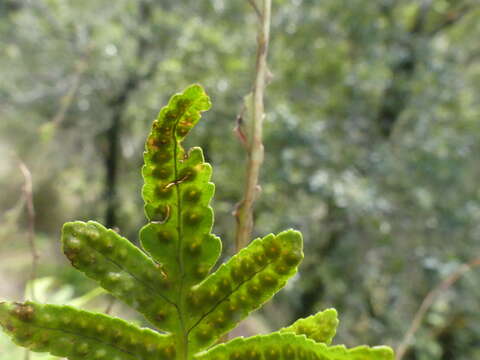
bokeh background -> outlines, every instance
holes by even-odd
[[[298,275],[270,304],[252,318],[248,331],[269,331],[330,306],[338,309],[341,321],[336,343],[399,345],[425,295],[460,265],[480,255],[480,8],[479,0],[274,0],[269,63],[273,78],[267,89],[265,135],[266,156],[261,178],[262,192],[255,211],[255,234],[260,235],[292,227],[304,232],[306,256]],[[59,249],[59,232],[64,221],[94,219],[116,229],[136,243],[139,228],[145,223],[140,194],[143,145],[152,120],[171,95],[194,81],[203,84],[215,104],[189,138],[187,146],[200,145],[214,168],[216,225],[215,232],[223,238],[226,258],[232,254],[235,225],[231,212],[242,195],[245,153],[232,131],[244,97],[250,91],[254,74],[256,17],[247,1],[149,0],[0,0],[0,299],[23,299],[31,265],[24,179],[18,163],[20,158],[32,172],[35,219],[35,239],[40,257],[35,284],[39,298],[52,302],[76,302],[84,307],[104,311],[112,299],[98,292],[93,282],[71,268]],[[480,272],[472,270],[440,295],[426,315],[405,360],[480,360]],[[0,358],[22,360],[24,354],[0,334]],[[113,305],[112,312],[143,323],[118,302]]]

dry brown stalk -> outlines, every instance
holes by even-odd
[[[467,263],[462,264],[439,284],[428,293],[424,299],[415,315],[411,324],[400,344],[398,346],[396,350],[396,360],[402,360],[407,351],[412,344],[413,337],[420,327],[427,312],[434,303],[438,297],[454,284],[466,273],[476,267],[480,266],[480,256]]]
[[[22,190],[22,192],[26,206],[28,227],[27,234],[31,255],[30,296],[35,301],[34,281],[36,277],[36,273],[39,256],[37,250],[35,242],[35,212],[33,200],[33,187],[32,176],[30,171],[24,162],[19,159],[18,158],[19,168],[24,178],[24,184]],[[30,351],[27,349],[24,354],[24,360],[30,360]]]
[[[30,279],[31,285],[30,287],[32,300],[35,300],[35,292],[33,283],[36,277],[36,273],[38,262],[39,257],[35,241],[35,212],[33,200],[33,189],[32,176],[30,171],[24,162],[18,159],[19,164],[19,168],[24,178],[24,185],[22,189],[23,196],[25,201],[27,213],[28,227],[27,235],[31,254],[31,274]]]
[[[261,166],[263,161],[264,151],[262,140],[262,133],[263,121],[265,116],[264,109],[264,99],[265,89],[269,72],[267,66],[267,58],[269,41],[271,12],[271,0],[263,0],[261,10],[253,0],[249,0],[259,19],[259,24],[257,38],[257,47],[255,79],[253,89],[253,103],[251,125],[251,130],[246,144],[248,160],[247,161],[247,169],[244,193],[244,197],[241,202],[237,205],[234,213],[237,222],[236,237],[235,243],[237,252],[248,244],[251,236],[253,225],[253,207],[259,191],[259,185],[258,181]]]

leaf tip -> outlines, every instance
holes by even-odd
[[[371,349],[378,355],[378,360],[393,360],[394,358],[394,352],[392,348],[388,346],[376,346]]]
[[[277,236],[282,238],[282,240],[286,241],[297,247],[302,247],[303,245],[303,238],[302,233],[298,231],[293,229],[289,229],[277,234],[279,235]]]
[[[288,265],[292,266],[300,264],[304,257],[303,248],[303,241],[302,234],[298,231],[291,229],[284,231],[277,235],[277,238],[284,244],[286,249],[288,249],[285,254],[285,260]]]
[[[202,112],[210,109],[212,104],[211,103],[210,99],[202,85],[198,84],[199,83],[194,83],[186,88],[183,93],[183,95],[190,99],[198,101],[198,104],[197,109]]]

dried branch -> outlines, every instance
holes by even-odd
[[[416,313],[410,326],[401,342],[396,349],[396,360],[401,360],[410,346],[411,346],[413,337],[420,327],[427,312],[434,303],[438,297],[454,284],[466,273],[476,267],[480,266],[480,257],[479,257],[461,265],[451,274],[447,277],[438,285],[429,292],[421,303],[421,305]]]
[[[32,176],[30,171],[24,162],[18,159],[19,164],[19,168],[24,178],[24,185],[22,191],[26,206],[28,223],[28,232],[27,232],[31,255],[31,274],[30,278],[31,284],[31,295],[33,301],[35,298],[34,281],[36,277],[36,273],[38,262],[39,257],[35,242],[35,211],[33,201],[33,191]]]
[[[259,21],[262,21],[262,14],[255,0],[247,0],[254,10],[256,14],[258,17]]]
[[[264,117],[264,99],[265,89],[269,76],[269,72],[267,66],[267,59],[269,39],[271,15],[271,0],[263,0],[263,10],[260,14],[257,38],[256,72],[253,90],[253,103],[250,138],[248,139],[247,150],[248,158],[246,179],[243,200],[237,205],[235,213],[237,222],[236,237],[236,249],[237,251],[244,247],[248,242],[252,232],[253,224],[253,206],[257,196],[259,187],[258,183],[260,168],[263,162],[264,150],[262,140],[262,129]]]
[[[245,102],[242,106],[240,111],[237,116],[235,120],[235,124],[236,124],[233,130],[234,134],[238,139],[243,146],[248,150],[248,140],[246,135],[244,131],[243,130],[244,122],[244,118],[246,110],[246,107]]]

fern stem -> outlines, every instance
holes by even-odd
[[[236,241],[236,250],[237,252],[248,244],[253,228],[253,207],[259,191],[259,185],[258,181],[261,167],[264,155],[264,149],[262,141],[262,133],[263,121],[265,116],[264,109],[264,96],[268,73],[267,60],[270,30],[271,14],[271,0],[263,0],[261,12],[259,18],[259,25],[257,38],[256,70],[253,91],[253,107],[251,135],[247,145],[247,153],[248,157],[246,178],[244,192],[244,197],[237,208],[236,215],[237,220]],[[258,13],[258,8],[254,7]]]

